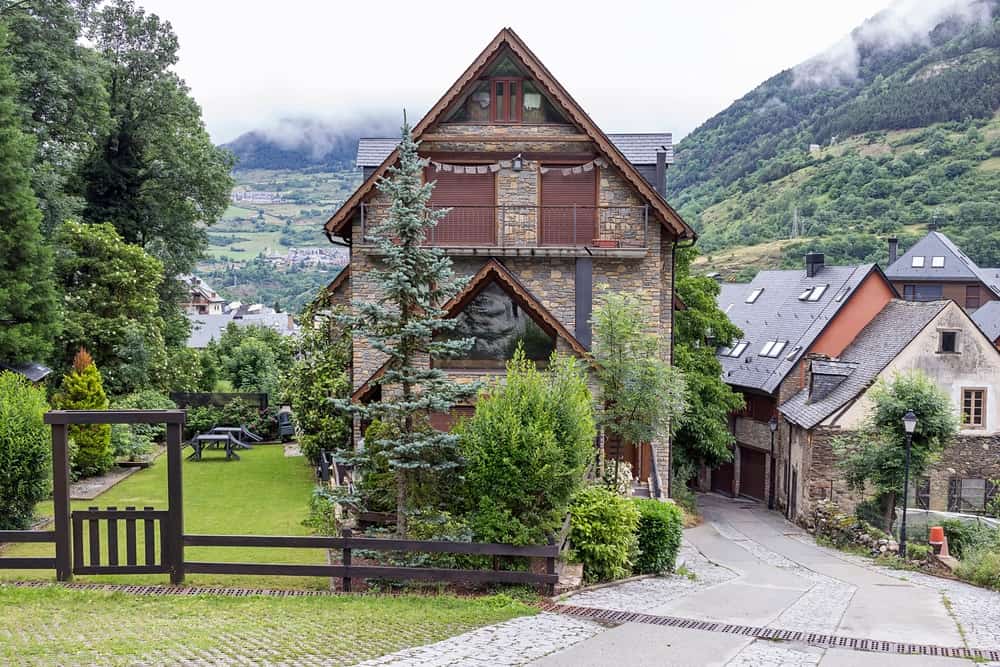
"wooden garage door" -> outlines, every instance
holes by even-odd
[[[559,166],[555,166],[541,176],[541,201],[542,205],[541,228],[541,245],[558,245],[571,246],[590,245],[596,234],[596,213],[598,168],[578,174],[564,174]]]
[[[765,499],[765,454],[761,451],[740,446],[740,494],[760,500]]]
[[[726,494],[731,496],[733,494],[734,466],[733,462],[726,462],[713,469],[711,475],[711,487],[713,491]]]
[[[430,202],[432,206],[453,208],[433,231],[432,240],[434,245],[463,245],[486,246],[495,245],[496,215],[494,184],[494,173],[475,174],[438,171],[429,166],[425,172],[426,181],[436,181]]]

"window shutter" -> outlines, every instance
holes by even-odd
[[[476,174],[435,171],[431,166],[425,170],[425,181],[437,181],[430,200],[431,206],[453,208],[446,217],[440,221],[433,231],[432,242],[436,245],[495,245],[495,208],[494,174],[488,171],[484,174]]]
[[[558,166],[541,175],[542,227],[542,245],[590,245],[592,240],[596,237],[597,169],[579,174],[564,174]]]

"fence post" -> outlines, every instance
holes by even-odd
[[[350,545],[345,543],[342,553],[342,565],[346,569],[342,581],[342,592],[351,592],[352,588],[352,579],[350,575],[350,570],[352,555]],[[352,530],[345,527],[342,531],[342,537],[348,539],[352,537]]]
[[[171,585],[182,585],[184,580],[184,544],[182,462],[181,436],[183,423],[168,423],[166,427],[168,499],[167,543],[169,555],[165,554],[161,557],[169,557]]]
[[[551,575],[556,575],[556,557],[558,554],[558,549],[556,548],[554,553],[546,557],[546,574]],[[550,582],[545,585],[546,594],[550,597],[554,596],[555,592],[555,583]],[[549,535],[548,540],[548,545],[551,547],[556,547],[556,539],[554,535]]]
[[[53,479],[54,485],[53,489],[56,561],[56,576],[58,581],[70,581],[72,577],[72,560],[70,534],[70,487],[67,424],[52,424]]]
[[[572,210],[572,225],[573,225],[571,241],[570,246],[577,246],[577,206],[574,202]]]

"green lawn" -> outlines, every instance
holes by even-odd
[[[281,235],[281,230],[274,231],[218,232],[222,234],[233,234],[240,237],[248,238],[250,240],[224,246],[210,245],[206,251],[209,256],[219,259],[227,258],[239,261],[254,259],[267,248],[284,255],[288,249],[278,243]],[[241,251],[233,251],[232,248],[239,248]]]
[[[285,457],[281,445],[259,445],[250,450],[240,452],[241,461],[225,461],[222,451],[208,450],[203,461],[185,461],[183,467],[185,533],[192,534],[306,535],[310,532],[301,523],[308,513],[308,503],[314,484],[313,472],[302,457]],[[73,502],[73,508],[145,506],[167,509],[166,457],[162,455],[151,468],[134,474],[94,500]],[[190,547],[185,550],[185,559],[191,561],[299,563],[327,563],[326,550],[263,548],[216,548]],[[328,587],[329,580],[320,578],[270,577],[218,575],[188,575],[187,582],[196,585],[227,585],[231,586],[321,588]],[[120,576],[79,576],[78,580],[128,583],[167,583],[166,574]],[[49,544],[23,544],[9,547],[4,556],[53,555],[53,546]],[[53,577],[50,571],[30,573],[0,570],[0,578]],[[119,521],[119,542],[120,562],[124,563],[124,526]],[[52,516],[51,501],[38,505],[38,515]],[[106,554],[107,541],[102,521],[101,545]],[[138,551],[141,560],[143,540],[139,529]]]
[[[409,647],[431,643],[478,627],[533,613],[531,607],[502,596],[474,599],[439,597],[324,596],[291,598],[268,597],[148,596],[64,589],[56,586],[37,589],[23,589],[0,585],[0,664],[38,665],[211,664],[313,664],[317,662],[348,665]]]

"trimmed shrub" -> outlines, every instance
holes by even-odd
[[[639,553],[634,562],[633,571],[639,574],[656,574],[673,571],[682,536],[683,512],[676,504],[664,502],[654,499],[638,498],[632,500],[640,514],[637,534]]]
[[[114,458],[121,459],[135,460],[151,451],[153,443],[162,440],[165,434],[165,424],[113,424],[111,430],[111,446]],[[176,407],[175,403],[167,396],[154,390],[144,390],[118,398],[112,402],[112,408],[129,410],[140,409],[152,410],[159,409],[172,409]]]
[[[32,386],[23,376],[10,372],[0,372],[0,530],[26,530],[31,524],[35,504],[48,496],[51,490],[51,443],[48,430],[42,420],[47,408],[44,389]]]
[[[547,535],[559,528],[575,492],[582,486],[586,467],[591,458],[596,431],[593,413],[593,399],[587,386],[584,368],[573,358],[553,355],[546,370],[539,370],[519,348],[507,366],[506,382],[492,385],[481,393],[474,416],[458,425],[461,453],[466,463],[464,489],[465,508],[478,541],[520,544],[544,544]]]
[[[571,510],[571,526],[570,539],[576,560],[584,565],[584,577],[587,582],[608,581],[625,577],[631,574],[633,559],[637,550],[637,530],[640,518],[640,511],[634,503],[602,487],[588,487],[575,495]]]
[[[107,410],[110,404],[104,390],[101,376],[91,356],[85,349],[81,348],[75,356],[71,370],[63,378],[61,391],[56,397],[55,401],[59,408],[75,410]],[[111,448],[111,430],[109,424],[96,424],[92,425],[71,425],[68,430],[69,436],[75,444],[76,449],[73,455],[73,467],[75,472],[82,477],[102,474],[112,467],[114,461]]]

